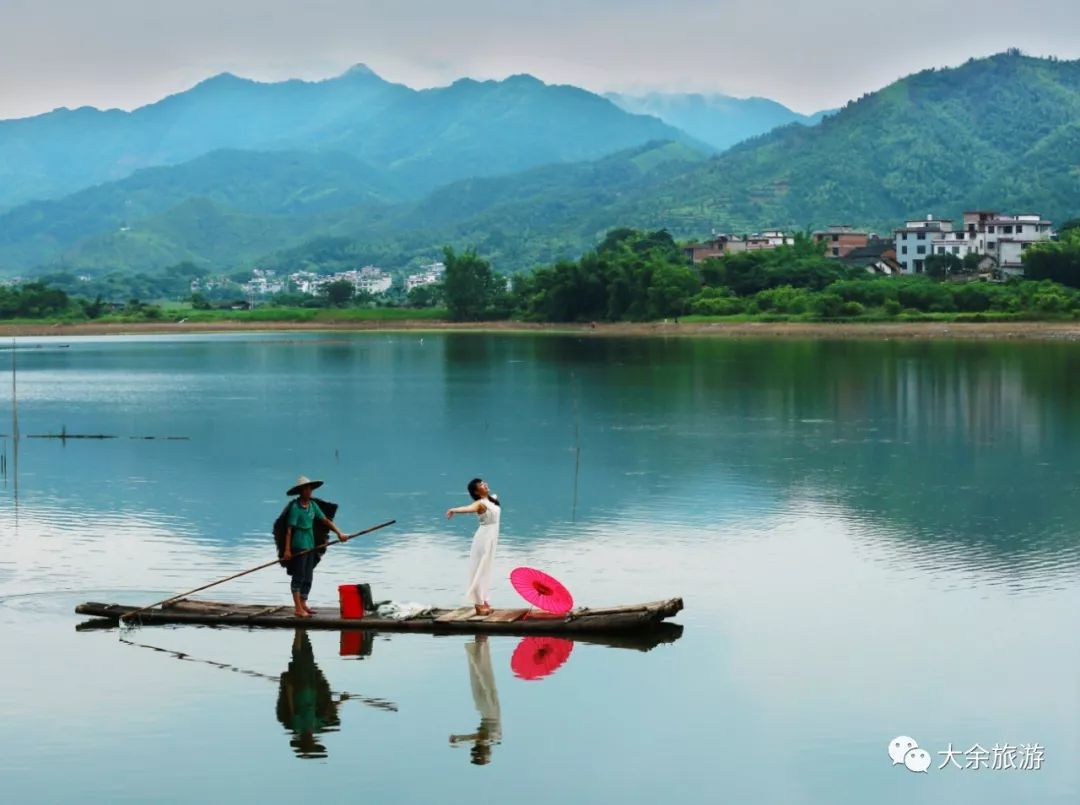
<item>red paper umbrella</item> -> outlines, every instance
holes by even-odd
[[[529,603],[547,612],[555,614],[564,614],[570,611],[573,606],[573,597],[559,581],[537,569],[526,567],[518,567],[511,572],[510,579],[513,586]]]
[[[527,680],[536,680],[551,674],[567,661],[573,649],[573,641],[561,638],[529,636],[522,639],[511,656],[511,669],[517,677]]]

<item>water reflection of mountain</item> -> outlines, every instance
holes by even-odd
[[[439,512],[463,495],[463,482],[476,473],[488,476],[509,503],[508,538],[566,530],[574,495],[574,453],[580,431],[581,466],[575,515],[580,524],[607,520],[641,500],[689,525],[705,526],[747,513],[777,511],[799,500],[819,501],[927,544],[962,545],[1005,558],[1078,548],[1068,525],[1077,461],[1071,446],[1080,424],[1080,351],[1070,344],[1037,344],[589,338],[546,336],[329,334],[321,335],[72,342],[71,350],[29,350],[20,365],[20,414],[23,433],[57,430],[191,436],[189,442],[25,443],[21,458],[23,500],[73,501],[80,509],[108,511],[116,505],[161,513],[202,538],[224,542],[265,532],[280,506],[285,485],[299,472],[327,477],[326,497],[340,501],[349,524],[361,510],[396,517],[406,530],[436,531]]]

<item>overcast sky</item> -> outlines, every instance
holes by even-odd
[[[803,113],[833,107],[924,67],[953,65],[1015,46],[1030,54],[1080,58],[1080,1],[1047,0],[1030,7],[1007,0],[987,0],[972,6],[928,0],[897,2],[842,0],[732,0],[725,2],[677,0],[237,0],[0,0],[0,118],[27,116],[63,106],[136,107],[185,88],[223,70],[261,80],[328,77],[362,61],[385,78],[419,88],[446,84],[459,77],[498,78],[526,71],[550,83],[570,83],[590,89],[708,91],[772,97]]]

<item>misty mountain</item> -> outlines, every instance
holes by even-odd
[[[183,92],[130,112],[88,108],[58,110],[40,116],[0,122],[0,209],[31,200],[56,198],[101,183],[123,179],[140,168],[176,165],[217,150],[338,151],[393,176],[414,197],[455,179],[512,172],[547,163],[586,160],[656,139],[690,140],[689,136],[654,118],[629,114],[601,97],[574,87],[549,85],[529,76],[514,76],[503,81],[460,80],[447,87],[419,91],[386,81],[359,65],[338,77],[314,83],[296,80],[266,84],[223,73]]]
[[[793,123],[815,125],[829,112],[821,112],[811,115],[802,115],[773,100],[757,97],[743,99],[721,94],[696,94],[652,92],[641,96],[607,92],[604,96],[623,109],[631,113],[652,115],[710,145],[722,151],[742,141],[768,132],[775,128]]]
[[[29,205],[0,217],[0,266],[50,264],[95,268],[149,269],[188,259],[219,269],[253,264],[332,268],[374,262],[390,267],[437,255],[442,245],[475,246],[505,272],[580,254],[612,227],[666,228],[679,237],[699,237],[714,229],[743,232],[772,227],[796,229],[846,222],[885,231],[908,217],[954,216],[971,207],[1039,212],[1057,221],[1080,213],[1080,63],[1025,57],[1013,51],[950,69],[922,71],[852,102],[816,126],[786,125],[711,157],[680,142],[649,143],[598,159],[545,165],[510,174],[457,180],[417,198],[400,187],[401,174],[351,166],[347,181],[338,181],[330,150],[325,166],[301,163],[277,185],[247,194],[224,166],[217,169],[221,185],[184,178],[189,190],[165,192],[173,167],[146,184],[98,187],[71,204],[69,212]],[[51,216],[84,221],[83,230],[58,235],[48,222]],[[146,210],[146,218],[117,216],[118,202],[131,198]],[[78,219],[78,207],[100,214]],[[276,173],[269,163],[258,170]]]

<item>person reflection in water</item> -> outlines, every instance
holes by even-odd
[[[450,744],[472,741],[471,756],[471,763],[477,765],[485,765],[491,762],[491,747],[501,742],[501,722],[499,701],[494,678],[486,635],[477,635],[474,641],[465,645],[468,662],[471,689],[474,705],[481,718],[477,731],[469,734],[450,735]]]
[[[335,700],[327,679],[316,664],[311,644],[305,630],[297,629],[294,636],[291,659],[287,669],[281,674],[276,713],[278,720],[293,736],[290,743],[298,757],[305,758],[325,758],[328,750],[315,737],[322,733],[335,730],[340,724],[337,709],[340,702]],[[348,695],[343,694],[342,701]]]

